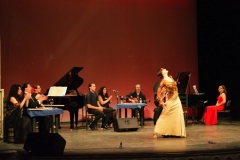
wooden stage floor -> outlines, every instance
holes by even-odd
[[[187,134],[187,138],[164,138],[160,137],[157,139],[153,139],[153,132],[154,126],[152,120],[149,121],[145,121],[145,126],[137,131],[125,132],[115,132],[111,129],[107,130],[89,131],[81,129],[70,131],[69,127],[69,123],[61,123],[62,129],[59,130],[59,134],[66,140],[66,144],[63,156],[53,157],[39,157],[29,156],[28,159],[143,159],[182,160],[182,159],[195,160],[211,159],[216,160],[223,159],[232,160],[240,160],[240,121],[234,121],[231,123],[228,121],[222,121],[222,123],[218,125],[208,126],[201,124],[192,125],[190,120],[186,128]],[[19,151],[20,153],[23,148],[23,144],[19,144],[5,143],[0,140],[0,153],[13,152]],[[119,148],[121,142],[123,148]]]

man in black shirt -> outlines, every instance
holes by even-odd
[[[146,99],[146,97],[141,91],[141,86],[140,84],[136,84],[135,87],[135,91],[134,91],[130,93],[126,96],[127,102],[138,103],[145,103]],[[143,117],[144,119],[144,108],[143,106],[140,110],[140,117]],[[135,116],[136,109],[132,109],[132,117],[136,117]]]
[[[88,86],[89,88],[89,92],[86,97],[86,102],[88,113],[93,114],[95,115],[95,119],[93,121],[90,125],[89,127],[93,130],[95,130],[95,126],[96,126],[99,119],[102,118],[102,128],[106,129],[108,128],[107,123],[112,112],[108,110],[104,110],[106,109],[100,105],[98,105],[98,98],[96,92],[95,94],[96,86],[94,83],[90,83]],[[106,115],[105,117],[103,116]]]
[[[31,94],[31,96],[31,98],[29,100],[28,108],[37,108],[42,107],[41,105],[42,101],[47,100],[48,97],[46,96],[42,96],[44,95],[39,96],[37,100],[36,98],[36,94],[32,94],[31,93],[32,88],[30,84],[29,83],[25,83],[22,85],[22,89],[25,95],[26,94]],[[51,118],[48,116],[37,116],[36,119],[39,123],[39,133],[50,133],[51,123],[52,125]]]

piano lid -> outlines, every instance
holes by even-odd
[[[191,73],[192,72],[179,72],[177,77],[177,81],[176,79],[179,94],[186,94],[187,92],[188,84],[190,79]]]
[[[81,77],[78,76],[78,72],[82,70],[84,68],[82,67],[74,67],[66,73],[63,77],[56,82],[53,86],[67,86],[68,88],[67,87],[67,92],[69,92],[71,90],[75,90],[79,87],[81,86],[84,81]],[[47,89],[47,91],[43,94],[47,95],[49,91],[49,89]]]

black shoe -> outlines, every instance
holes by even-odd
[[[91,125],[88,127],[92,130],[97,130],[97,128]]]
[[[76,125],[75,128],[77,131],[79,127]]]
[[[106,125],[102,125],[101,128],[108,129],[108,126]]]
[[[203,124],[205,124],[203,119],[202,119],[198,121],[198,123]]]

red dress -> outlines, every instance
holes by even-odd
[[[204,121],[206,125],[213,125],[217,124],[217,111],[222,110],[224,109],[224,105],[219,106],[215,106],[215,105],[213,106],[207,106],[205,110],[205,112],[203,116]],[[223,100],[224,99],[220,96],[219,95],[217,99],[218,103],[221,103]]]

